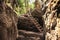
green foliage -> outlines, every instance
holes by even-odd
[[[9,6],[13,8],[14,11],[15,9],[15,11],[18,15],[26,13],[30,8],[33,9],[34,9],[34,3],[31,3],[32,0],[15,0],[14,4],[12,0],[6,0],[6,4],[11,5]],[[12,6],[12,4],[13,4],[13,5]],[[17,6],[16,7],[16,5],[17,5]]]
[[[34,3],[31,3],[30,5],[30,0],[18,0],[18,7],[15,8],[15,9],[17,12],[17,14],[23,14],[27,12],[27,7],[30,8],[34,9],[32,8],[34,8]]]
[[[24,0],[18,0],[18,3],[20,7],[21,7],[25,6],[22,4],[24,4]]]

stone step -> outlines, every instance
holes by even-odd
[[[19,30],[18,32],[18,36],[17,40],[42,40],[43,36],[43,33],[39,33],[28,31],[23,30]]]
[[[18,30],[18,34],[20,35],[24,35],[25,37],[25,35],[30,37],[31,36],[39,36],[37,37],[43,36],[43,33],[36,32],[38,33],[29,31],[22,30]]]

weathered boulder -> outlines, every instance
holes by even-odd
[[[0,40],[16,40],[17,36],[17,16],[15,12],[7,5],[6,6],[5,1],[0,0],[0,11],[1,9],[0,14]]]

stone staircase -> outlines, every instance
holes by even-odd
[[[31,21],[35,26],[39,32],[30,31],[26,30],[19,29],[18,32],[18,36],[17,40],[44,40],[44,28],[42,28],[35,18],[31,17],[33,16],[29,14],[24,15],[26,16],[23,15],[21,16],[29,18]]]
[[[18,39],[16,40],[42,40],[43,38],[43,33],[39,33],[28,31],[23,30],[19,30],[18,35]]]
[[[35,26],[39,31],[40,32],[44,31],[43,30],[42,27],[37,21],[30,13],[28,16],[34,24]]]

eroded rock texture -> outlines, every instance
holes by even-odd
[[[46,28],[49,30],[45,33],[48,34],[46,36],[46,40],[60,40],[59,34],[60,32],[59,33],[60,28],[59,30],[59,24],[58,20],[60,19],[59,16],[60,18],[59,13],[60,15],[59,9],[60,11],[59,7],[60,9],[60,0],[50,0],[50,3],[47,9],[46,14],[46,18],[45,22],[46,24]]]
[[[0,40],[16,40],[17,34],[17,16],[13,10],[7,5],[6,5],[4,0],[0,0]]]

